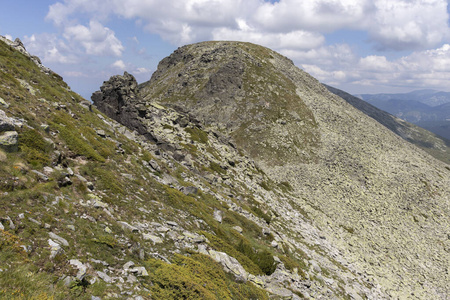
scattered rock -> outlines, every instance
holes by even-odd
[[[8,108],[9,106],[9,105],[1,96],[0,98],[0,105],[5,106],[3,107]]]
[[[133,226],[126,222],[122,221],[117,221],[117,223],[123,228],[121,229],[128,230],[129,230],[133,232],[139,232],[139,229],[137,227]]]
[[[78,269],[78,271],[76,277],[77,279],[81,281],[85,277],[87,270],[87,266],[80,262],[80,261],[76,259],[72,259],[68,262],[72,265]]]
[[[128,270],[135,265],[135,263],[131,261],[128,261],[128,262],[124,264],[123,268],[126,272]]]
[[[55,257],[63,252],[63,250],[60,245],[60,244],[50,239],[48,239],[48,243],[50,247],[51,254],[50,255],[50,259],[54,259]]]
[[[146,267],[136,267],[132,269],[130,269],[130,272],[134,273],[138,276],[149,276],[149,275],[146,269],[144,268]]]
[[[230,271],[236,276],[239,278],[243,279],[244,281],[248,279],[248,274],[239,262],[234,258],[230,256],[223,252],[219,252],[214,250],[209,250],[208,252],[212,259],[213,259],[217,262],[221,263],[225,268],[226,270]]]
[[[69,244],[67,240],[57,235],[52,232],[49,232],[49,236],[53,239],[57,240],[61,244],[67,247],[69,246]]]
[[[153,160],[153,159],[148,162],[148,163],[150,167],[154,170],[158,172],[162,171],[161,170],[158,164],[155,160]]]
[[[1,134],[0,135],[0,148],[6,151],[7,152],[17,152],[18,150],[18,133],[15,131],[6,131]]]
[[[153,242],[154,244],[158,244],[163,243],[163,241],[160,237],[150,234],[144,233],[143,236],[144,240],[149,240]]]
[[[214,219],[220,223],[222,223],[222,214],[223,214],[221,210],[215,210],[213,214]]]
[[[101,271],[97,271],[97,273],[98,277],[107,283],[112,283],[113,281],[111,277],[105,273]]]
[[[240,233],[244,232],[243,231],[243,229],[239,226],[236,226],[232,227],[233,229]]]
[[[166,221],[166,224],[173,227],[178,227],[179,226],[178,223],[171,221]]]
[[[6,116],[6,113],[2,110],[0,110],[0,132],[10,131],[14,131],[15,128],[13,119],[10,118]]]
[[[182,187],[181,190],[185,195],[197,194],[198,192],[198,188],[193,186],[189,186],[185,187]]]
[[[45,182],[47,182],[49,180],[48,176],[36,170],[31,170],[31,172],[35,173],[38,177],[39,180]]]

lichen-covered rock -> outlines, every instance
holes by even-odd
[[[17,152],[18,150],[19,134],[15,131],[6,131],[1,133],[0,134],[0,148],[6,151],[7,152]]]

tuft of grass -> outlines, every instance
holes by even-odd
[[[192,140],[198,142],[198,143],[207,144],[208,142],[208,134],[202,130],[196,127],[191,128],[189,127],[188,127],[184,130],[190,134]]]
[[[30,129],[26,128],[20,133],[19,138],[19,149],[23,154],[26,161],[35,167],[39,168],[45,166],[49,165],[51,162],[49,154],[51,150],[51,144],[45,141],[41,134],[35,129]]]
[[[153,298],[158,299],[269,299],[266,292],[249,283],[238,284],[230,276],[225,273],[220,265],[207,256],[200,254],[193,254],[189,257],[176,254],[171,265],[159,260],[151,259],[146,262],[146,266],[149,271],[152,284],[151,290]]]

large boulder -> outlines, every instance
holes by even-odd
[[[0,110],[0,133],[2,132],[9,131],[13,131],[14,129],[14,121],[6,115],[6,113],[2,110]]]

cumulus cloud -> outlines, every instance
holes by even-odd
[[[122,60],[118,60],[114,62],[111,66],[116,69],[122,70],[126,70],[126,66],[124,62]]]
[[[349,60],[335,60],[333,64],[323,59],[320,63],[314,65],[306,63],[304,58],[297,59],[298,65],[323,82],[338,86],[343,86],[351,84],[355,86],[377,86],[378,88],[389,87],[409,86],[413,88],[436,88],[441,89],[448,85],[448,78],[450,78],[450,45],[446,44],[436,49],[413,52],[412,54],[396,59],[390,60],[384,56],[371,55],[360,58],[356,56],[344,55]],[[335,52],[335,48],[330,49],[326,47],[322,49],[321,53],[330,56]],[[309,54],[305,52],[305,58]]]
[[[262,36],[267,35],[290,45],[304,47],[304,43],[296,42],[300,38],[308,39],[308,34],[316,39],[327,33],[342,29],[366,30],[377,48],[400,50],[408,48],[423,49],[435,46],[450,37],[448,25],[447,0],[287,0],[281,0],[273,3],[259,0],[179,0],[167,1],[162,6],[160,1],[152,0],[143,1],[133,0],[105,0],[101,1],[89,0],[65,0],[50,6],[47,18],[57,24],[70,23],[71,17],[79,12],[97,20],[106,20],[112,15],[134,20],[149,32],[158,34],[163,38],[177,45],[224,36],[228,38],[262,40]],[[307,37],[298,34],[308,33]],[[317,44],[313,42],[311,48]]]
[[[91,20],[88,27],[81,25],[69,26],[65,28],[63,36],[69,41],[72,41],[83,46],[87,54],[92,55],[103,55],[120,56],[124,50],[122,43],[116,38],[113,31],[96,21]]]
[[[377,0],[375,3],[375,13],[369,28],[370,33],[380,48],[402,49],[423,48],[435,46],[450,36],[448,25],[449,16],[447,12],[447,1],[443,0],[399,0],[395,1],[387,0]]]
[[[82,55],[113,56],[118,60],[108,67],[119,69],[124,67],[147,76],[149,70],[141,70],[124,62],[125,49],[113,30],[113,24],[109,22],[115,18],[131,21],[141,30],[158,35],[175,46],[205,40],[232,40],[249,41],[269,47],[293,59],[295,63],[322,81],[339,85],[348,82],[357,84],[372,85],[379,83],[386,85],[409,84],[418,86],[443,84],[445,78],[449,78],[450,62],[448,45],[441,45],[450,39],[449,18],[446,0],[282,0],[276,1],[250,0],[167,0],[163,5],[157,0],[62,0],[50,6],[47,18],[63,33],[63,38],[47,36],[45,42],[28,41],[46,55],[47,59],[60,62],[73,62]],[[326,37],[339,30],[364,32],[374,49],[385,52],[361,55],[354,45],[363,41],[348,41],[338,44],[327,44]],[[398,59],[389,58],[386,51],[406,51],[417,51]],[[137,53],[144,49],[138,50],[139,39],[130,35],[129,40],[132,44],[128,50]]]
[[[61,40],[57,35],[44,33],[44,34],[25,36],[23,41],[27,49],[31,54],[39,56],[45,63],[52,63],[73,64],[79,62],[79,58],[68,44]]]

